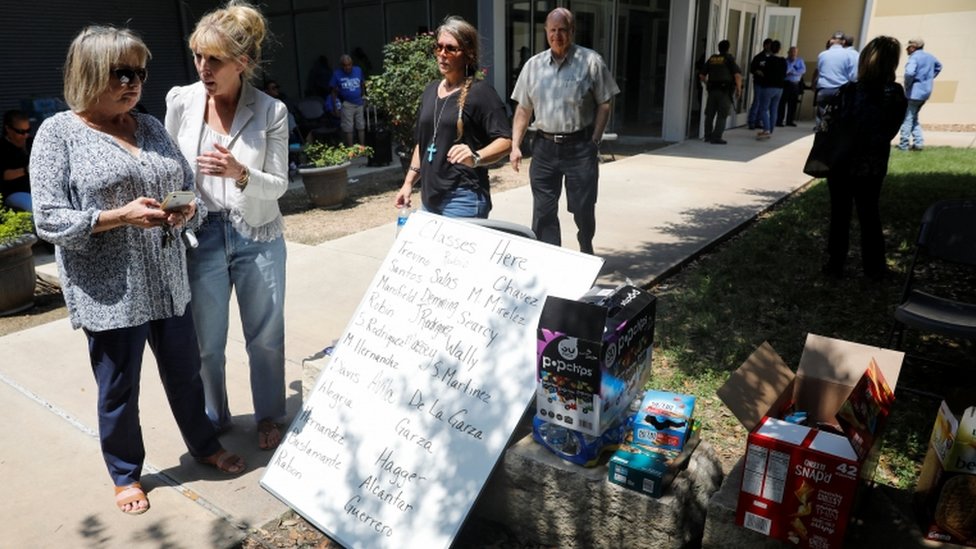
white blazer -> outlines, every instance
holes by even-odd
[[[228,148],[237,160],[249,169],[249,182],[243,192],[239,193],[237,206],[245,222],[252,227],[261,227],[281,216],[277,201],[288,189],[288,114],[284,103],[267,95],[245,82],[230,131],[231,142]],[[164,125],[190,164],[195,170],[207,101],[207,93],[202,83],[198,82],[191,85],[173,87],[166,96],[167,108]]]

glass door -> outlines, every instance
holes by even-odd
[[[737,2],[730,2],[727,15],[727,38],[730,42],[730,51],[735,57],[737,63],[742,71],[743,85],[743,92],[734,103],[729,127],[746,125],[748,116],[748,109],[753,99],[752,80],[748,70],[751,59],[762,47],[756,40],[757,32],[758,6]]]
[[[783,46],[781,55],[785,55],[790,46],[795,46],[797,42],[800,20],[801,8],[790,8],[770,7],[765,10],[764,21],[764,29],[763,36],[771,38],[774,40],[779,40]]]

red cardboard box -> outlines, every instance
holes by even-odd
[[[976,547],[976,406],[966,407],[955,400],[951,403],[945,401],[941,403],[922,470],[916,488],[915,502],[921,525],[927,539],[962,544]],[[972,402],[972,395],[965,395],[965,404]],[[961,415],[953,414],[953,410],[964,410]]]
[[[873,474],[872,456],[884,427],[903,359],[903,353],[809,334],[796,373],[789,369],[768,343],[761,345],[718,391],[718,395],[749,431],[744,473],[737,506],[737,524],[802,547],[821,549],[841,547],[859,481]],[[808,412],[808,425],[788,423],[779,419],[791,410]]]

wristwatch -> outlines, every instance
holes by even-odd
[[[475,168],[479,167],[481,161],[481,157],[478,152],[472,149],[472,155],[473,163],[472,167]]]

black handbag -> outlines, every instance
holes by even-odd
[[[851,109],[853,101],[850,96],[854,91],[854,87],[851,83],[841,88],[824,107],[824,111],[814,137],[814,142],[803,168],[804,173],[813,177],[822,178],[829,177],[832,169],[841,165],[853,148],[856,130]]]

